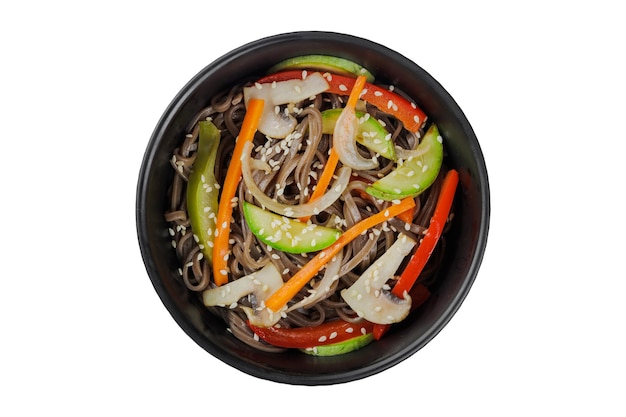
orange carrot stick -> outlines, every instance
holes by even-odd
[[[248,103],[248,107],[243,122],[240,133],[239,133],[223,185],[216,218],[216,233],[214,241],[213,254],[213,275],[215,284],[219,286],[228,282],[228,268],[227,263],[230,252],[229,245],[230,225],[232,214],[232,200],[236,194],[237,188],[242,176],[241,169],[241,159],[243,152],[244,145],[248,142],[252,141],[257,130],[258,125],[263,109],[264,101],[260,99],[251,99]]]
[[[330,154],[325,166],[320,176],[315,189],[312,193],[309,201],[314,201],[322,196],[326,191],[331,181],[336,169],[339,160],[339,156],[335,149],[331,144]],[[356,80],[349,96],[346,106],[343,111],[355,111],[356,104],[366,83],[367,76],[359,75]],[[309,220],[310,216],[306,217],[300,218],[301,221],[306,222]]]
[[[281,310],[320,270],[323,266],[327,263],[345,246],[357,237],[371,228],[415,206],[415,202],[413,198],[405,198],[398,204],[392,205],[383,211],[366,218],[357,223],[347,230],[329,247],[321,251],[305,265],[275,292],[271,296],[266,299],[265,305],[272,311],[277,312]]]

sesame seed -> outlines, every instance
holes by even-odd
[[[350,334],[354,332],[354,328],[352,327],[347,327],[345,331]]]
[[[318,340],[318,342],[325,342],[327,339],[327,337],[325,336],[321,336]]]
[[[339,86],[339,90],[341,91],[345,91],[344,92],[348,90],[348,89],[344,84],[340,84]]]
[[[337,332],[333,332],[329,335],[329,339],[331,340],[337,337],[338,333],[337,335]]]

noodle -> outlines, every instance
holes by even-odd
[[[199,131],[198,122],[210,118],[222,134],[215,166],[215,176],[218,183],[223,182],[245,112],[242,84],[211,100],[209,106],[198,113],[189,124],[186,135],[172,154],[171,164],[175,173],[169,192],[169,201],[165,219],[170,225],[170,233],[180,265],[179,273],[181,281],[191,292],[198,293],[212,287],[210,263],[203,256],[191,230],[185,199],[187,183],[196,154]],[[302,205],[308,202],[317,180],[325,165],[332,138],[322,132],[322,110],[344,106],[344,98],[334,94],[324,93],[296,105],[291,110],[297,121],[296,129],[288,138],[281,140],[266,138],[259,134],[254,139],[252,155],[259,162],[251,167],[254,183],[263,193],[282,204]],[[354,323],[361,320],[340,296],[339,292],[354,283],[361,273],[390,248],[400,231],[417,240],[425,230],[432,215],[441,183],[439,179],[428,190],[415,198],[416,205],[413,223],[407,226],[403,221],[393,218],[346,245],[336,266],[338,278],[332,279],[328,292],[319,297],[307,298],[324,288],[315,288],[322,279],[323,271],[289,303],[293,306],[279,322],[282,327],[316,326],[326,321],[338,318]],[[271,262],[286,280],[310,260],[313,255],[285,253],[265,245],[252,234],[243,218],[242,209],[244,201],[254,201],[242,180],[237,191],[238,206],[234,208],[230,239],[233,251],[228,263],[231,281],[258,270]],[[355,177],[343,192],[341,198],[321,212],[311,217],[313,223],[345,230],[361,220],[384,209],[384,203],[364,193],[367,185],[390,172],[395,164],[379,157],[380,169],[352,173]],[[212,307],[206,309],[223,318],[234,336],[248,345],[269,352],[280,352],[285,349],[271,346],[257,338],[246,324],[246,316],[240,306],[250,305],[250,300],[242,299],[235,308],[228,309]],[[372,106],[367,111],[385,126],[396,146],[413,151],[419,143],[419,136],[404,129],[402,123]],[[442,262],[445,245],[444,240],[419,279],[425,285],[433,285],[436,281],[436,272]],[[370,151],[360,148],[370,158],[375,155]],[[442,168],[439,178],[445,173]],[[326,277],[327,284],[332,277]]]

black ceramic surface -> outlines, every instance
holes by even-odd
[[[460,108],[442,86],[425,71],[409,59],[386,47],[361,38],[343,34],[322,32],[295,32],[265,38],[245,45],[221,57],[200,71],[176,96],[159,121],[148,144],[140,170],[137,192],[136,211],[138,239],[147,272],[157,293],[176,322],[198,345],[217,358],[237,369],[259,378],[290,384],[319,385],[342,383],[373,375],[399,363],[422,348],[446,325],[463,302],[478,272],[487,240],[490,210],[489,189],[486,168],[477,138]],[[460,187],[456,196],[454,226],[449,235],[446,257],[439,282],[426,304],[378,341],[352,353],[335,357],[316,357],[296,352],[274,354],[257,351],[241,343],[228,332],[223,322],[208,313],[177,279],[178,262],[172,249],[164,216],[167,191],[174,174],[169,162],[172,151],[181,140],[192,117],[201,109],[207,106],[211,97],[238,82],[254,79],[278,61],[303,54],[324,54],[343,57],[359,63],[374,73],[378,82],[393,84],[413,98],[432,120],[438,124],[447,152],[448,163],[460,173]]]

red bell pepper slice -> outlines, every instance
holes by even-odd
[[[286,348],[296,348],[303,349],[341,342],[364,334],[371,333],[373,328],[373,323],[364,320],[358,323],[352,323],[342,320],[335,320],[312,327],[288,328],[277,327],[275,326],[269,327],[259,327],[248,323],[249,326],[258,337],[271,345]]]
[[[458,183],[458,172],[452,169],[448,171],[444,179],[434,212],[425,235],[392,290],[393,294],[399,297],[403,297],[404,292],[410,292],[414,284],[427,262],[435,248],[443,231],[449,215]],[[375,325],[374,336],[377,340],[388,330],[389,325]]]
[[[392,115],[402,122],[406,129],[414,133],[418,131],[426,120],[427,116],[416,104],[397,94],[389,90],[367,82],[364,88],[360,98],[379,108],[380,110]],[[353,88],[356,78],[332,73],[324,77],[330,86],[328,92],[340,95],[348,95]],[[256,81],[262,84],[266,83],[277,82],[299,78],[303,77],[303,71],[299,70],[292,70],[270,74]]]

